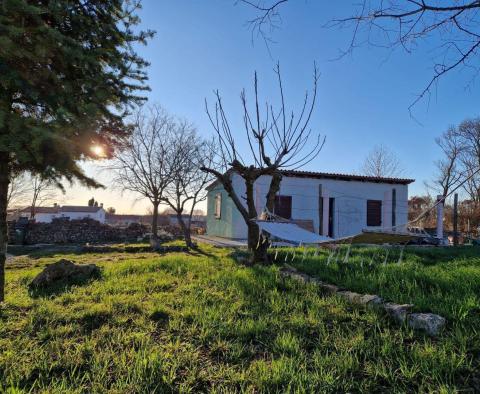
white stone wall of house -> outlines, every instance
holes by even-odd
[[[392,226],[392,202],[393,189],[395,189],[395,197],[396,203],[395,211],[396,231],[404,231],[408,218],[408,185],[396,184],[309,178],[284,177],[281,184],[279,194],[292,197],[292,219],[312,220],[315,231],[319,232],[322,226],[322,235],[328,235],[329,221],[329,198],[335,199],[333,209],[333,237],[342,237],[357,234],[364,229],[379,230],[390,230]],[[367,227],[367,200],[377,200],[382,202],[382,220],[380,226],[372,227]],[[256,184],[258,190],[257,209],[265,204],[265,197],[271,177],[262,177]],[[323,201],[323,211],[320,215],[320,196]],[[323,222],[321,227],[319,222],[323,217]]]
[[[99,221],[101,223],[105,223],[105,211],[102,207],[96,212],[69,212],[47,213],[37,212],[35,215],[35,221],[39,223],[50,223],[53,219],[58,218],[67,217],[71,220],[76,220],[80,219],[89,218]],[[24,213],[22,216],[30,217],[30,213]]]
[[[310,178],[290,177],[284,177],[281,183],[279,195],[292,197],[291,217],[295,220],[305,220],[313,222],[314,231],[326,236],[330,235],[336,238],[348,236],[360,233],[363,229],[378,230],[391,230],[395,219],[396,231],[404,231],[408,218],[408,185],[398,184]],[[230,238],[246,238],[247,228],[242,218],[236,208],[225,201],[225,195],[223,203],[233,210],[228,217]],[[261,212],[264,208],[271,177],[263,176],[255,183],[254,194],[257,211]],[[367,226],[367,200],[381,201],[381,224],[377,226]],[[240,196],[244,195],[245,187],[240,176],[234,174],[233,183]],[[395,194],[395,214],[393,219],[393,194]],[[334,199],[333,209],[330,209],[330,198]],[[331,225],[329,218],[330,212],[333,213]]]

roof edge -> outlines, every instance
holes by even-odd
[[[281,170],[282,175],[286,177],[308,178],[319,179],[330,179],[346,181],[368,182],[375,183],[396,184],[407,185],[415,182],[415,179],[409,178],[381,177],[362,175],[348,174],[304,171],[292,170]],[[206,187],[206,190],[210,191],[219,183],[218,179],[216,179]],[[226,172],[234,171],[231,169]]]

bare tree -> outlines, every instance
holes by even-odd
[[[456,130],[456,135],[462,145],[462,151],[460,157],[461,169],[466,178],[464,189],[467,193],[472,201],[478,205],[480,202],[480,124],[480,118],[476,118],[474,119],[468,119],[463,121]]]
[[[431,207],[435,204],[435,200],[428,194],[424,196],[415,196],[411,197],[408,201],[408,221],[414,221],[416,225],[423,227],[434,227],[436,218],[436,210],[432,210]],[[417,218],[421,218],[418,221]]]
[[[462,173],[459,161],[463,150],[463,146],[455,127],[451,126],[443,135],[435,140],[437,144],[441,149],[444,157],[435,162],[436,172],[433,182],[433,188],[444,196],[448,195],[450,190],[462,179]]]
[[[215,169],[214,165],[215,146],[214,142],[208,142],[199,137],[192,125],[184,121],[177,125],[172,136],[175,140],[175,144],[172,144],[172,149],[169,153],[169,162],[171,166],[171,182],[167,187],[163,196],[162,201],[166,203],[176,215],[179,224],[183,232],[186,245],[189,248],[194,247],[191,237],[191,224],[192,216],[198,203],[206,199],[207,193],[205,189],[206,185],[212,181],[213,177],[211,173],[203,171],[199,168],[206,167]]]
[[[10,208],[17,207],[17,208],[27,204],[29,196],[31,190],[31,186],[28,178],[25,173],[19,172],[15,173],[12,173],[10,177],[10,182],[8,190],[7,199],[7,207]]]
[[[361,169],[362,175],[378,177],[399,177],[403,172],[400,162],[393,152],[383,145],[376,145],[370,152],[365,159]]]
[[[317,89],[318,73],[315,65],[313,77],[313,92],[311,100],[307,90],[299,116],[295,117],[293,112],[289,113],[286,108],[279,64],[275,68],[279,89],[280,107],[277,111],[267,101],[264,106],[260,104],[258,93],[258,84],[256,72],[254,79],[254,95],[253,108],[249,108],[245,91],[241,92],[241,100],[245,132],[244,137],[234,133],[228,120],[219,92],[215,91],[216,101],[213,111],[206,105],[206,110],[217,137],[221,164],[223,172],[211,167],[205,166],[201,168],[212,175],[221,183],[243,218],[248,228],[248,247],[252,254],[253,261],[264,262],[268,261],[267,247],[266,243],[259,243],[259,228],[254,220],[258,217],[254,196],[254,182],[264,174],[272,177],[266,199],[266,208],[273,213],[275,197],[279,189],[282,178],[281,169],[298,168],[314,159],[319,153],[325,140],[312,132],[308,127],[315,105]],[[243,178],[246,190],[245,195],[239,195],[232,185],[232,172],[237,173]],[[239,151],[237,142],[241,137],[248,141],[249,151],[248,161]]]
[[[58,188],[56,184],[52,181],[44,178],[38,175],[30,175],[30,218],[33,219],[35,218],[38,207],[44,205],[51,205],[55,201],[58,196]]]
[[[241,0],[239,1],[255,9],[260,13],[247,22],[251,28],[252,34],[252,41],[255,35],[262,38],[267,46],[272,42],[271,37],[270,37],[274,30],[280,27],[282,21],[279,9],[282,4],[288,2],[288,0],[277,0],[273,1],[255,0]]]
[[[469,198],[476,207],[480,204],[480,177],[478,174],[478,167],[475,162],[469,158],[462,159],[464,167],[463,169],[464,173],[465,182],[463,186],[463,190],[465,191]]]
[[[113,183],[124,191],[131,191],[150,201],[153,208],[152,233],[155,240],[158,234],[158,211],[165,189],[171,180],[169,172],[168,153],[171,148],[170,144],[172,140],[169,136],[175,124],[174,119],[160,106],[144,107],[135,112],[133,122],[133,132],[123,141],[121,149],[115,156],[113,162],[109,167],[115,174]]]
[[[435,163],[437,170],[433,182],[433,189],[446,197],[454,190],[463,189],[466,195],[466,199],[463,203],[462,213],[464,216],[470,212],[472,217],[467,218],[470,223],[475,223],[479,221],[479,217],[473,217],[480,212],[480,118],[463,120],[458,126],[452,126],[436,140],[437,143],[443,151],[444,157]],[[426,187],[431,187],[428,183]]]
[[[201,209],[194,209],[192,213],[194,217],[195,216],[200,217],[205,216],[205,212]]]
[[[475,77],[479,70],[480,26],[480,1],[436,0],[360,0],[354,15],[332,21],[326,26],[346,27],[352,29],[352,36],[347,49],[341,52],[340,56],[350,53],[357,47],[366,44],[391,49],[400,48],[410,53],[431,40],[433,47],[428,50],[434,54],[433,75],[410,106],[409,110],[420,100],[430,93],[436,82],[443,76],[453,70],[462,67],[469,69]],[[265,38],[281,21],[280,9],[290,0],[241,0],[241,2],[253,7],[259,14],[249,22],[253,31]]]
[[[9,190],[7,198],[7,203],[9,207],[16,206],[29,205],[31,219],[35,218],[38,207],[44,205],[51,204],[59,197],[59,191],[57,184],[38,175],[22,172],[24,173],[16,173],[11,175],[11,181],[9,186]]]

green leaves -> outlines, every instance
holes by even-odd
[[[132,106],[145,100],[139,92],[149,89],[145,83],[147,62],[136,54],[132,44],[145,42],[154,35],[151,31],[134,32],[132,27],[140,22],[136,13],[140,3],[120,0],[96,1],[66,1],[36,2],[25,0],[4,0],[0,9],[0,70],[2,77],[0,84],[0,151],[9,152],[13,168],[41,173],[57,178],[65,176],[69,179],[75,178],[94,186],[94,181],[85,177],[76,162],[91,157],[90,147],[95,141],[109,142],[108,150],[112,151],[118,143],[118,139],[128,131],[120,115],[127,113]]]

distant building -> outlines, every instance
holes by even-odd
[[[106,213],[102,206],[93,207],[89,206],[58,206],[56,205],[51,207],[35,207],[35,221],[41,223],[50,223],[53,219],[62,218],[71,220],[75,220],[88,218],[99,221],[101,223],[105,223],[105,217]],[[31,207],[27,207],[20,211],[20,217],[26,217],[31,220]]]
[[[20,210],[18,209],[7,209],[7,221],[12,221],[17,220],[20,216]]]
[[[121,227],[127,227],[131,224],[135,223],[147,225],[151,225],[152,219],[152,215],[146,215],[124,214],[117,214],[107,213],[105,217],[106,223],[112,226]]]
[[[106,213],[106,223],[113,226],[126,227],[133,223],[137,223],[149,226],[152,224],[152,215],[145,215],[123,214],[114,214]],[[176,214],[158,214],[158,226],[179,226],[178,218]],[[206,227],[206,216],[202,215],[193,215],[192,218],[191,225],[195,227]],[[188,220],[188,215],[182,215],[185,222]]]
[[[206,225],[206,216],[204,215],[192,215],[191,224],[193,226],[201,227],[205,227]],[[176,214],[169,214],[167,215],[169,224],[173,226],[179,226],[179,222],[178,218]],[[182,217],[185,223],[188,221],[189,215],[184,214]]]

